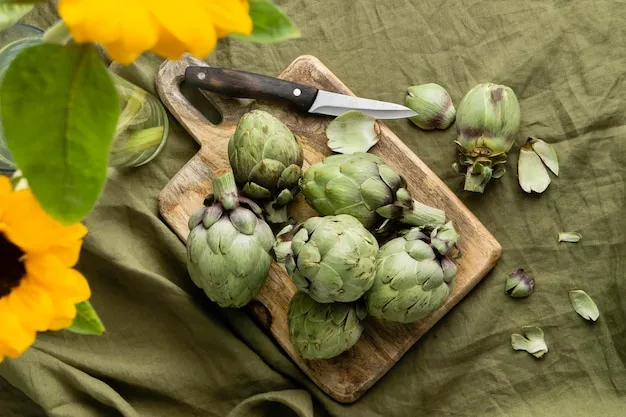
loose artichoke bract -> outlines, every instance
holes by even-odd
[[[288,313],[288,325],[290,340],[299,355],[305,359],[329,359],[337,356],[353,347],[359,339],[363,331],[362,321],[367,314],[361,300],[353,303],[318,303],[307,294],[303,292],[297,292],[290,302]]]
[[[307,293],[318,303],[343,302],[351,302],[360,298],[371,288],[374,279],[376,254],[379,248],[376,238],[354,217],[347,215],[319,217],[309,218],[292,232],[289,226],[279,233],[274,250],[278,262],[283,263],[298,289]],[[288,232],[294,233],[291,241],[281,241],[282,236]]]
[[[489,83],[484,83],[476,86],[467,93],[459,105],[456,116],[456,122],[458,133],[455,143],[459,152],[459,161],[452,166],[457,172],[465,174],[465,190],[482,193],[491,178],[500,178],[505,172],[505,165],[507,161],[507,154],[515,142],[520,126],[520,106],[514,91],[508,86]]]
[[[228,173],[213,180],[214,197],[207,199],[210,206],[198,209],[189,220],[190,231],[187,242],[188,270],[193,282],[205,292],[208,298],[222,307],[241,307],[247,304],[258,291],[268,275],[272,260],[270,252],[275,240],[272,230],[262,218],[260,207],[250,200],[238,195],[233,175]]]
[[[228,144],[228,151],[229,161],[238,186],[246,196],[262,205],[266,216],[266,220],[272,223],[284,223],[287,219],[287,206],[294,200],[298,190],[298,182],[302,175],[303,155],[302,147],[293,133],[277,118],[262,110],[254,110],[247,113],[240,119],[235,132]]]
[[[405,232],[400,236],[388,242],[381,247],[376,258],[376,274],[373,286],[366,295],[366,303],[369,314],[374,317],[392,322],[409,323],[424,319],[443,304],[452,291],[457,271],[456,264],[448,257],[450,250],[458,244],[458,235],[450,233],[453,225],[449,224],[440,234],[447,236],[437,237],[436,229],[431,233],[421,228],[413,228]],[[437,245],[431,245],[435,239],[441,240]],[[440,245],[441,241],[446,241],[445,245]]]
[[[316,211],[323,216],[347,214],[356,218],[369,230],[378,234],[388,233],[399,222],[415,226],[444,224],[446,217],[444,211],[418,202],[412,198],[407,188],[405,179],[396,172],[379,157],[373,154],[360,152],[348,155],[332,155],[310,167],[305,171],[300,182],[300,188],[308,204]]]

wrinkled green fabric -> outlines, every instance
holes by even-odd
[[[389,121],[388,126],[448,184],[504,246],[502,257],[495,269],[388,372],[361,400],[351,405],[338,404],[323,393],[299,370],[277,344],[242,311],[216,308],[191,282],[185,270],[185,247],[157,214],[157,194],[199,148],[173,118],[169,141],[160,156],[144,167],[111,176],[101,201],[86,221],[89,231],[79,265],[93,286],[93,302],[107,327],[107,335],[98,338],[61,333],[43,334],[23,357],[0,364],[0,415],[72,417],[99,416],[302,416],[626,416],[626,236],[626,76],[626,2],[602,0],[466,1],[377,0],[335,1],[279,0],[280,4],[302,29],[303,38],[265,47],[227,39],[208,60],[210,64],[275,75],[301,54],[317,55],[356,95],[402,103],[407,86],[435,81],[448,89],[457,106],[466,91],[479,82],[493,81],[511,86],[520,97],[523,128],[503,179],[491,181],[484,196],[463,192],[463,178],[453,174],[455,126],[445,131],[422,132],[406,120]],[[562,171],[542,196],[528,196],[520,189],[515,176],[518,146],[531,134],[555,144]],[[510,347],[510,335],[529,323],[543,327],[549,351],[541,361]],[[505,276],[521,267],[536,278],[535,291],[528,299],[514,300],[504,294]],[[602,315],[594,325],[583,321],[569,305],[568,289],[582,288],[596,300]],[[129,68],[114,70],[151,91],[159,59],[148,56]],[[584,237],[579,244],[558,243],[558,232],[576,230]],[[33,18],[48,25],[53,19],[45,12]]]

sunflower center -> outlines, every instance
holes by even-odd
[[[18,286],[21,280],[26,274],[25,266],[22,260],[24,253],[21,249],[6,238],[4,234],[0,233],[0,298],[1,298],[10,293],[12,289]]]

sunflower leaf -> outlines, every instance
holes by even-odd
[[[582,317],[587,320],[595,322],[599,317],[599,311],[597,306],[591,297],[585,292],[581,290],[570,290],[569,295],[570,301],[575,311]]]
[[[7,144],[17,167],[21,169],[42,208],[61,222],[70,224],[79,221],[89,213],[97,201],[105,184],[110,151],[120,111],[118,95],[111,76],[101,60],[95,47],[91,44],[75,45],[40,44],[24,49],[11,63],[0,86],[1,117]]]
[[[511,334],[511,344],[514,350],[523,350],[537,358],[541,358],[548,352],[548,348],[545,342],[543,330],[538,327],[534,326],[524,326],[522,329],[522,334]]]
[[[301,37],[300,31],[292,20],[285,14],[281,8],[276,5],[270,0],[249,0],[250,9],[249,14],[253,22],[253,30],[250,35],[246,35],[234,33],[230,35],[231,37],[257,43],[271,43],[278,42]]]
[[[105,328],[101,320],[93,307],[89,301],[85,301],[76,305],[77,313],[73,323],[67,330],[74,333],[86,335],[101,335],[105,332]]]
[[[26,2],[0,2],[0,30],[3,30],[13,25],[18,22],[21,18],[33,9],[33,5]]]

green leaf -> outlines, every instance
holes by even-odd
[[[105,331],[104,325],[89,301],[85,301],[76,305],[77,313],[73,323],[67,330],[74,333],[86,335],[102,335]]]
[[[585,292],[581,290],[570,290],[569,295],[570,301],[575,311],[582,317],[587,320],[595,322],[599,317],[599,311],[597,306],[591,297]]]
[[[230,36],[240,39],[260,43],[269,43],[278,42],[300,37],[301,33],[292,20],[277,6],[270,0],[249,0],[250,9],[249,13],[253,21],[253,31],[251,35],[233,34]]]
[[[3,30],[14,25],[16,23],[26,14],[31,11],[34,6],[31,4],[18,4],[2,2],[0,5],[0,30]]]
[[[28,180],[31,188],[42,207],[61,222],[72,223],[79,221],[90,212],[97,201],[105,183],[110,149],[120,111],[118,95],[111,77],[92,44],[72,45],[41,44],[23,50],[10,65],[0,88],[1,115],[7,144],[17,165]]]

